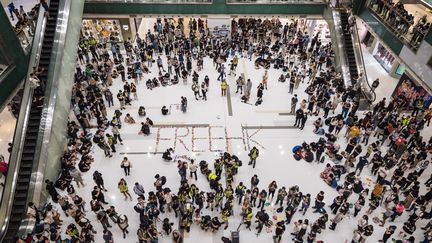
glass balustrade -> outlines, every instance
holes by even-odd
[[[386,1],[382,0],[371,0],[368,5],[369,8],[386,26],[389,29],[405,44],[416,51],[427,34],[430,28],[430,23],[427,22],[427,15],[415,20],[412,13],[407,12],[402,4],[391,4]]]
[[[203,3],[212,3],[212,0],[85,0],[86,3],[104,3],[102,2],[109,3],[132,3],[151,4],[184,4]]]
[[[322,4],[327,2],[328,1],[322,0],[226,0],[228,4]]]

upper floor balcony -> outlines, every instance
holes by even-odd
[[[432,15],[427,11],[427,7],[420,4],[404,4],[401,2],[396,2],[392,3],[387,0],[370,0],[367,5],[367,6],[375,16],[402,42],[416,52],[423,40],[424,40],[430,29],[430,24],[432,21]]]

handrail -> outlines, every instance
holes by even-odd
[[[354,23],[352,34],[354,53],[356,57],[356,62],[358,70],[358,71],[361,75],[362,73],[364,78],[361,80],[361,89],[366,98],[368,99],[370,103],[374,102],[376,98],[376,95],[369,82],[368,81],[362,50],[360,39],[358,33],[357,25],[358,24]],[[367,89],[368,91],[365,90]]]
[[[0,214],[0,242],[5,237],[12,208],[20,165],[25,138],[25,136],[29,119],[34,90],[30,84],[29,80],[29,76],[28,74],[25,80],[24,88],[19,115],[16,125],[13,142],[13,145],[9,162],[8,174],[7,174],[1,203]],[[45,29],[46,22],[46,18],[44,13],[44,9],[41,7],[39,8],[38,19],[35,34],[33,40],[29,62],[28,73],[29,74],[33,71],[33,67],[38,66]]]
[[[332,14],[334,22],[334,26],[337,39],[338,37],[338,42],[334,49],[339,49],[339,53],[345,53],[344,49],[345,41],[342,37],[343,35],[342,24],[340,16],[340,12],[336,10],[332,10]],[[344,54],[340,56],[340,64],[342,72],[342,77],[344,81],[346,87],[351,86],[351,77],[348,66],[348,60],[347,55]]]
[[[49,144],[52,130],[53,117],[57,98],[58,98],[57,93],[59,83],[58,80],[60,73],[60,66],[63,65],[61,61],[63,57],[65,44],[65,38],[67,31],[70,9],[72,0],[61,0],[59,3],[59,13],[57,23],[57,30],[55,36],[55,41],[53,45],[52,54],[50,60],[50,67],[48,71],[46,88],[45,99],[41,116],[41,129],[39,130],[34,157],[37,162],[33,165],[31,180],[32,182],[28,190],[29,194],[33,196],[32,200],[36,205],[40,204],[40,196],[43,191],[43,182],[45,169],[48,153],[47,145]]]

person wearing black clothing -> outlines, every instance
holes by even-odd
[[[167,115],[168,113],[168,109],[165,107],[167,106],[163,106],[161,109],[162,115]]]
[[[294,126],[299,127],[301,123],[301,119],[302,120],[304,115],[304,111],[300,108],[296,111],[295,115],[296,113],[296,120]]]
[[[359,162],[357,163],[355,173],[358,171],[357,177],[358,175],[359,177],[361,173],[364,167],[364,166],[368,164],[368,160],[367,160],[366,156],[362,156],[359,158]]]
[[[386,243],[391,236],[395,231],[396,230],[396,226],[392,225],[390,225],[386,230],[381,241],[380,239],[379,242],[381,242]]]
[[[304,114],[301,120],[300,130],[303,130],[304,127],[308,117],[307,113],[304,113]]]
[[[282,238],[282,236],[286,228],[285,229],[284,221],[279,221],[276,225],[275,236],[273,236],[274,241],[276,242],[280,242]]]
[[[58,202],[58,198],[60,197],[57,191],[56,190],[56,189],[53,182],[47,179],[45,181],[46,185],[46,189],[50,195],[53,201],[57,203]]]
[[[124,68],[123,64],[120,63],[117,67],[117,70],[120,74],[122,78],[122,81],[124,82],[126,81],[125,70],[125,66]]]

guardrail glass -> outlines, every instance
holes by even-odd
[[[322,4],[327,2],[324,0],[226,0],[228,4]]]
[[[368,7],[374,15],[380,19],[390,31],[394,33],[401,41],[412,49],[416,51],[419,47],[421,43],[429,31],[430,27],[430,23],[427,23],[427,18],[420,18],[419,20],[415,21],[412,13],[408,13],[404,8],[402,4],[397,3],[393,4],[389,4],[387,1],[381,0],[372,0],[368,2]]]
[[[366,97],[371,103],[375,101],[376,97],[376,95],[370,84],[368,80],[365,66],[364,61],[360,39],[358,33],[357,24],[354,24],[352,33],[353,47],[356,58],[357,69],[358,69],[359,74],[363,74],[363,78],[360,82],[361,88],[363,92],[363,93]]]
[[[197,3],[200,4],[204,3],[207,4],[212,3],[212,0],[85,0],[85,3],[104,3],[102,2],[109,3],[128,3],[147,4],[193,4]]]

